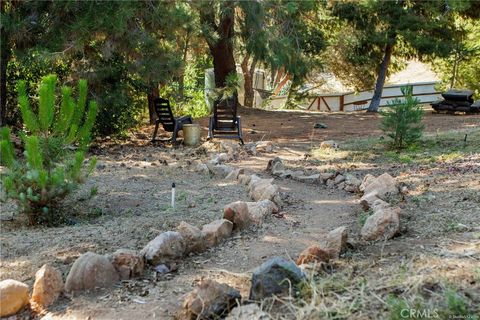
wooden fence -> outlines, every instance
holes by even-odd
[[[356,93],[354,92],[328,94],[324,94],[307,97],[305,104],[301,104],[305,109],[315,111],[354,111],[367,109],[373,96],[373,90],[369,90]],[[441,98],[440,93],[435,88],[438,82],[422,82],[408,84],[413,86],[413,95],[419,99],[421,103],[429,103],[437,100]],[[400,89],[407,84],[399,84],[397,85],[389,85],[384,87],[380,106],[385,106],[389,102],[396,98],[400,98],[403,96]]]

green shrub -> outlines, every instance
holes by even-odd
[[[27,94],[25,81],[19,81],[17,86],[19,107],[21,111],[25,131],[20,134],[24,147],[24,157],[16,157],[14,147],[11,141],[9,128],[5,127],[1,129],[0,140],[1,162],[7,169],[1,177],[3,193],[6,197],[17,201],[22,212],[28,216],[30,224],[38,224],[43,223],[54,224],[58,214],[58,202],[73,190],[95,168],[95,159],[89,162],[88,170],[82,170],[86,153],[91,137],[91,132],[97,113],[97,104],[91,100],[86,111],[87,83],[84,79],[78,82],[78,97],[76,102],[72,96],[72,89],[66,86],[61,88],[61,104],[56,107],[56,85],[57,79],[55,75],[50,75],[43,78],[39,87],[38,108],[32,108]]]
[[[421,123],[423,116],[423,111],[418,99],[413,97],[413,86],[406,86],[401,89],[404,96],[403,100],[397,98],[387,105],[387,111],[380,111],[380,113],[383,117],[381,124],[381,129],[392,139],[390,142],[391,147],[397,150],[403,149],[416,143],[421,138],[424,126]]]

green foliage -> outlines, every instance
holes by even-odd
[[[383,117],[381,125],[381,128],[392,140],[389,145],[394,149],[399,150],[414,144],[421,138],[423,131],[423,126],[421,123],[423,116],[423,111],[418,99],[413,97],[413,86],[406,86],[401,89],[404,99],[395,99],[386,107],[389,111],[381,111],[380,113]]]
[[[57,207],[58,203],[92,172],[96,163],[95,158],[89,161],[87,168],[83,170],[84,162],[93,127],[98,109],[96,102],[91,101],[85,114],[87,95],[87,84],[85,80],[80,80],[77,89],[78,98],[75,102],[72,96],[72,88],[62,86],[60,107],[56,102],[56,88],[57,76],[49,75],[43,78],[40,84],[37,114],[30,104],[27,94],[25,81],[20,81],[17,86],[18,90],[18,99],[24,125],[24,131],[21,135],[24,146],[24,157],[16,157],[14,148],[10,136],[10,131],[8,127],[2,127],[0,137],[0,144],[2,155],[1,162],[8,170],[1,176],[2,186],[6,197],[17,201],[21,210],[28,216],[30,224],[38,224],[42,223],[55,224],[58,217]]]
[[[480,26],[477,19],[470,19],[459,14],[452,14],[453,26],[455,37],[453,38],[454,46],[452,51],[447,57],[434,59],[432,64],[436,72],[440,74],[442,79],[442,90],[450,88],[463,88],[473,90],[476,98],[480,98],[480,43],[478,40],[480,37]]]

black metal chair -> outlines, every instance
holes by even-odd
[[[214,104],[214,110],[213,114],[210,118],[209,127],[208,140],[217,137],[233,139],[239,139],[242,145],[244,144],[241,123],[241,117],[237,115],[238,99],[236,93],[234,96],[223,100],[216,100]]]
[[[151,142],[160,141],[164,142],[171,141],[172,143],[176,143],[176,139],[179,131],[182,130],[184,124],[192,124],[193,122],[191,116],[185,116],[177,118],[174,117],[170,106],[169,100],[161,98],[154,98],[154,108],[158,118],[156,121],[154,133]],[[164,130],[168,132],[173,132],[172,137],[166,140],[155,140],[160,122],[162,125]]]

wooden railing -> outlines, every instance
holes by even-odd
[[[354,111],[367,109],[373,96],[373,90],[369,90],[356,93],[352,92],[327,94],[322,94],[308,97],[303,105],[307,110],[318,111]],[[440,92],[435,89],[437,82],[422,82],[420,83],[410,83],[413,87],[413,96],[417,97],[421,103],[429,103],[440,99]],[[385,106],[394,99],[403,97],[400,89],[407,84],[400,84],[396,85],[389,85],[384,87],[380,104],[380,106]]]

